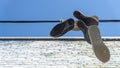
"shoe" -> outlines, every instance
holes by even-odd
[[[105,63],[105,62],[109,61],[110,57],[110,52],[106,45],[104,44],[101,37],[100,32],[97,26],[96,25],[92,25],[88,27],[88,32],[89,36],[92,46],[94,52],[97,58],[101,61]]]
[[[91,44],[90,39],[88,33],[88,28],[86,24],[81,20],[79,18],[79,21],[77,23],[78,26],[81,31],[83,32],[85,40],[90,44]]]
[[[81,21],[81,19],[87,26],[87,28],[83,27],[85,26],[80,24],[80,26],[79,24],[77,25],[83,28],[84,29],[81,29],[85,35],[83,35],[88,37],[84,37],[90,40],[88,41],[91,42],[93,50],[97,58],[101,61],[105,63],[105,62],[109,61],[110,57],[110,53],[108,48],[107,47],[103,42],[100,34],[100,32],[98,26],[97,28],[98,24],[99,21],[97,16],[88,17],[83,15],[83,14],[78,11],[74,11],[73,15],[79,20]],[[79,22],[81,23],[83,22]],[[86,33],[85,31],[86,29]]]
[[[73,14],[73,16],[77,18],[80,22],[78,23],[79,27],[79,29],[80,27],[83,33],[84,33],[84,37],[86,41],[90,44],[91,44],[88,32],[88,26],[93,25],[98,25],[98,23],[99,21],[97,16],[88,17],[84,15],[80,12],[78,11],[74,11]],[[81,26],[82,24],[83,26]],[[84,25],[83,24],[84,22]],[[86,25],[86,26],[85,27],[85,25]]]
[[[68,19],[65,21],[56,25],[51,31],[50,34],[52,37],[59,37],[63,35],[67,32],[73,29],[74,27],[74,21],[71,17],[70,19]]]
[[[74,11],[73,16],[74,14],[74,18],[75,17],[79,20],[80,19],[84,21],[87,26],[94,25],[98,25],[99,23],[98,24],[99,21],[97,16],[95,16],[89,17],[84,15],[80,12],[78,11]]]

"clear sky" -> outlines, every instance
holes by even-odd
[[[120,0],[0,0],[0,20],[58,20],[62,19],[65,20],[69,18],[73,18],[76,19],[73,16],[73,11],[78,10],[82,11],[85,15],[89,16],[96,15],[100,18],[98,19],[120,19]],[[49,23],[35,24],[37,23],[29,24],[6,24],[4,23],[0,24],[0,37],[36,37],[48,37],[50,36],[49,33],[53,27],[57,24],[57,22],[55,23]],[[110,23],[106,22],[108,23],[100,23],[99,27],[101,32],[101,35],[104,36],[120,36],[120,23],[116,23],[114,22]],[[70,36],[74,37],[79,36],[83,36],[82,32],[81,31],[77,32],[71,31],[63,35],[66,37]]]

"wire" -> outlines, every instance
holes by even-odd
[[[57,22],[61,22],[61,20],[3,20],[1,21],[0,22],[1,23],[49,23],[54,22],[52,23]]]
[[[63,22],[63,20],[0,20],[0,23],[50,23]],[[99,22],[120,22],[120,20],[99,20]]]
[[[99,22],[120,22],[120,20],[99,20]]]

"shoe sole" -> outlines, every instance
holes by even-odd
[[[107,47],[103,42],[101,37],[100,32],[97,26],[96,25],[92,25],[88,27],[88,32],[89,36],[92,46],[94,52],[97,58],[101,61],[105,63],[105,62],[109,61],[110,57],[110,53],[108,48]]]

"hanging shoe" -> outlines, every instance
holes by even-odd
[[[65,21],[56,25],[51,31],[50,34],[52,37],[58,37],[62,36],[66,33],[74,28],[74,21],[71,17],[70,19],[68,19]]]
[[[86,24],[81,20],[79,18],[79,21],[77,23],[78,26],[81,31],[83,32],[85,40],[90,44],[91,44],[90,39],[88,33],[88,28]]]
[[[82,32],[83,30],[85,40],[89,43],[91,44],[91,43],[88,32],[88,27],[92,25],[94,25],[98,26],[98,21],[99,23],[98,17],[96,16],[89,17],[84,15],[80,12],[78,11],[74,11],[73,14],[73,16],[77,18],[79,20],[77,21],[81,21],[78,23],[79,28],[81,28]],[[83,24],[84,24],[84,25],[83,26]],[[82,25],[82,26],[81,27],[81,25]]]
[[[99,29],[96,25],[92,25],[88,27],[88,32],[90,40],[92,45],[93,51],[94,51],[97,58],[101,61],[105,63],[105,62],[109,61],[110,57],[110,51],[109,50],[102,40]]]
[[[101,61],[105,63],[105,62],[109,61],[110,57],[110,53],[108,48],[107,47],[103,42],[100,34],[100,32],[98,26],[97,28],[98,24],[99,21],[97,16],[88,17],[83,15],[83,14],[78,11],[76,11],[72,14],[79,20],[82,19],[80,20],[84,21],[84,22],[88,27],[88,31],[87,29],[88,35],[88,36],[92,45],[93,50],[97,58]]]

